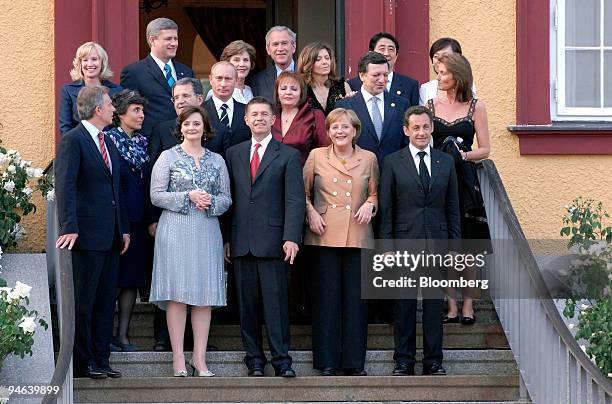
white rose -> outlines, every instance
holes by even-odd
[[[16,167],[12,164],[7,167],[7,171],[11,173],[15,173],[16,171]]]
[[[7,149],[7,155],[9,156],[13,156],[18,155],[18,152],[17,151],[13,149],[9,149],[8,151]]]
[[[30,292],[32,288],[32,287],[26,284],[19,281],[17,281],[14,289],[18,295],[22,298],[26,298],[30,296]]]
[[[13,191],[15,187],[15,183],[12,181],[10,180],[4,184],[4,189],[10,192],[12,192]]]
[[[54,201],[54,189],[53,189],[48,192],[46,197],[48,201]]]
[[[608,279],[612,281],[612,274],[609,274],[608,277]]]
[[[559,275],[564,276],[564,277],[568,276],[568,271],[566,269],[563,269],[559,270]]]
[[[604,296],[609,296],[611,295],[611,291],[609,287],[605,287],[602,292]]]
[[[23,329],[24,333],[34,333],[36,326],[35,321],[35,317],[24,317],[23,316],[22,321],[19,325],[19,327]]]
[[[18,302],[21,298],[19,294],[13,289],[11,289],[11,290],[8,294],[6,300],[6,302],[10,303],[13,302]]]
[[[26,168],[26,173],[29,178],[33,177],[34,173],[34,169],[30,167]]]
[[[572,323],[568,325],[568,328],[571,330],[575,328],[575,324]]]
[[[35,168],[34,171],[33,177],[35,178],[39,178],[43,176],[44,170],[40,168]]]
[[[0,165],[4,165],[8,160],[8,156],[4,153],[0,153]]]
[[[610,378],[612,378],[612,373],[608,373],[607,377]]]

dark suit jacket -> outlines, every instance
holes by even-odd
[[[277,77],[275,64],[272,64],[265,69],[256,74],[251,81],[251,85],[254,96],[261,96],[267,99],[274,104],[274,92],[275,82]]]
[[[144,136],[149,136],[153,128],[157,123],[176,118],[176,114],[172,100],[172,93],[161,70],[150,55],[139,61],[124,67],[121,73],[121,86],[137,91],[149,101],[145,109],[145,117],[141,132]],[[185,77],[194,77],[193,71],[188,67],[174,60],[173,64],[175,68],[178,80]]]
[[[399,150],[407,144],[407,139],[403,131],[403,117],[408,105],[407,101],[405,98],[386,93],[384,96],[384,118],[382,134],[380,141],[377,136],[361,91],[359,91],[355,96],[342,99],[336,103],[336,107],[351,109],[356,113],[362,124],[361,134],[356,143],[362,148],[370,151],[377,155],[379,166],[382,166],[385,157],[389,154]]]
[[[419,105],[419,85],[418,81],[406,76],[400,74],[394,71],[389,93],[406,98],[409,102],[409,106],[414,106]],[[362,83],[358,75],[347,82],[353,91],[358,91],[361,87]]]
[[[153,129],[149,138],[148,149],[150,170],[147,174],[146,182],[145,215],[145,221],[149,224],[158,222],[162,209],[152,205],[149,194],[150,178],[152,168],[162,152],[171,148],[179,143],[178,139],[174,134],[176,127],[176,118],[157,124]],[[206,141],[202,144],[210,150],[221,155],[225,159],[225,153],[229,145],[229,129],[224,125],[219,123],[213,124],[213,129],[216,135],[211,139]]]
[[[251,185],[250,170],[250,140],[228,149],[226,161],[231,181],[233,202],[229,220],[232,257],[241,257],[250,253],[257,257],[281,258],[285,256],[282,247],[285,240],[301,243],[305,209],[305,195],[299,151],[271,139],[267,147],[253,183]]]
[[[380,239],[461,239],[459,202],[457,180],[453,159],[450,156],[435,149],[431,149],[431,176],[429,192],[425,193],[413,159],[408,147],[387,156],[383,167],[380,181],[379,194],[380,216]]]
[[[232,119],[227,135],[227,148],[243,142],[251,138],[251,133],[244,119],[246,109],[246,105],[233,100],[234,109]],[[204,106],[211,120],[215,129],[228,126],[221,124],[214,102],[212,98],[204,101]]]
[[[60,102],[58,114],[58,120],[60,133],[63,134],[76,127],[80,123],[80,118],[78,114],[77,101],[77,97],[80,90],[85,86],[83,81],[81,80],[64,85],[60,92]],[[109,96],[112,96],[123,89],[120,85],[115,84],[105,79],[101,84],[109,89]]]
[[[105,143],[112,166],[112,174],[106,166],[94,141],[83,125],[79,123],[77,127],[62,136],[55,161],[55,172],[59,227],[59,235],[78,233],[75,248],[85,250],[107,251],[111,249],[116,235],[121,241],[121,235],[129,233],[128,219],[121,193],[120,172],[121,163],[119,155],[111,139],[105,135]]]

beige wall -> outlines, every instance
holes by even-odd
[[[55,123],[54,100],[54,84],[53,1],[1,1],[0,6],[0,27],[0,52],[2,56],[0,64],[0,88],[2,92],[0,99],[0,136],[4,147],[17,149],[25,160],[33,160],[33,165],[44,168],[54,156],[54,127]],[[45,204],[39,196],[35,201],[38,212],[25,218],[23,223],[29,234],[26,240],[20,243],[18,250],[40,252],[45,246]]]
[[[515,0],[430,0],[430,43],[438,38],[450,36],[458,39],[462,46],[464,54],[471,62],[479,96],[487,105],[492,147],[491,158],[496,164],[527,238],[558,238],[564,206],[578,195],[588,196],[603,202],[608,211],[612,211],[612,156],[520,156],[518,148],[518,138],[506,130],[507,125],[516,123],[516,22]]]

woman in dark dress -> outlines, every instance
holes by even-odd
[[[473,92],[473,78],[470,64],[464,56],[457,53],[441,55],[438,62],[438,86],[440,90],[435,98],[428,101],[427,105],[434,115],[434,128],[433,137],[434,147],[438,149],[444,149],[447,137],[451,136],[457,139],[459,148],[462,150],[458,152],[459,163],[478,161],[489,157],[490,151],[490,140],[486,107],[483,101],[475,98]],[[457,169],[461,207],[461,217],[462,239],[470,240],[477,239],[490,239],[490,235],[486,215],[483,203],[467,209],[464,196],[475,189],[482,202],[478,181],[472,185],[471,190],[466,187],[467,179],[461,175],[462,171]],[[448,296],[448,313],[444,319],[446,323],[474,324],[475,320],[473,305],[474,291],[468,289],[463,291],[463,303],[460,317],[459,314],[455,289],[447,290]],[[474,270],[464,272],[463,277],[473,276]],[[478,147],[473,149],[475,134]],[[451,145],[451,151],[457,152],[455,146]],[[449,271],[453,276],[455,271]]]
[[[59,129],[62,134],[76,127],[80,120],[78,113],[76,99],[79,92],[84,86],[102,85],[108,88],[111,97],[122,89],[120,85],[112,83],[108,80],[113,74],[109,67],[108,57],[102,46],[94,42],[86,42],[77,49],[75,57],[73,61],[73,67],[70,73],[71,77],[74,81],[63,86],[60,91],[60,102],[58,116]]]
[[[343,78],[338,77],[334,55],[329,45],[319,42],[315,42],[309,44],[304,47],[298,59],[298,66],[296,72],[302,75],[307,85],[307,94],[308,100],[311,106],[324,112],[326,117],[335,107],[335,103],[340,99],[351,93],[350,87]]]
[[[145,175],[148,171],[149,159],[147,152],[147,138],[139,133],[144,119],[144,108],[147,100],[135,91],[126,89],[114,95],[112,100],[115,111],[113,122],[114,127],[107,132],[121,156],[120,167],[112,167],[120,170],[122,193],[126,204],[130,228],[131,240],[130,247],[126,253],[120,257],[120,267],[118,285],[118,327],[117,334],[112,343],[111,349],[117,351],[134,351],[138,349],[135,345],[131,344],[128,335],[129,326],[136,298],[138,288],[146,288],[150,287],[151,265],[151,253],[146,224],[144,222],[145,184]]]

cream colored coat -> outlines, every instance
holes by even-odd
[[[315,210],[321,215],[326,225],[322,236],[315,234],[306,226],[304,244],[329,247],[341,247],[374,248],[374,240],[372,223],[364,224],[359,224],[354,216],[361,206],[367,201],[374,205],[374,214],[378,209],[377,189],[379,178],[379,170],[375,154],[355,146],[355,152],[352,158],[343,164],[335,155],[331,146],[311,150],[303,169],[307,212]]]

